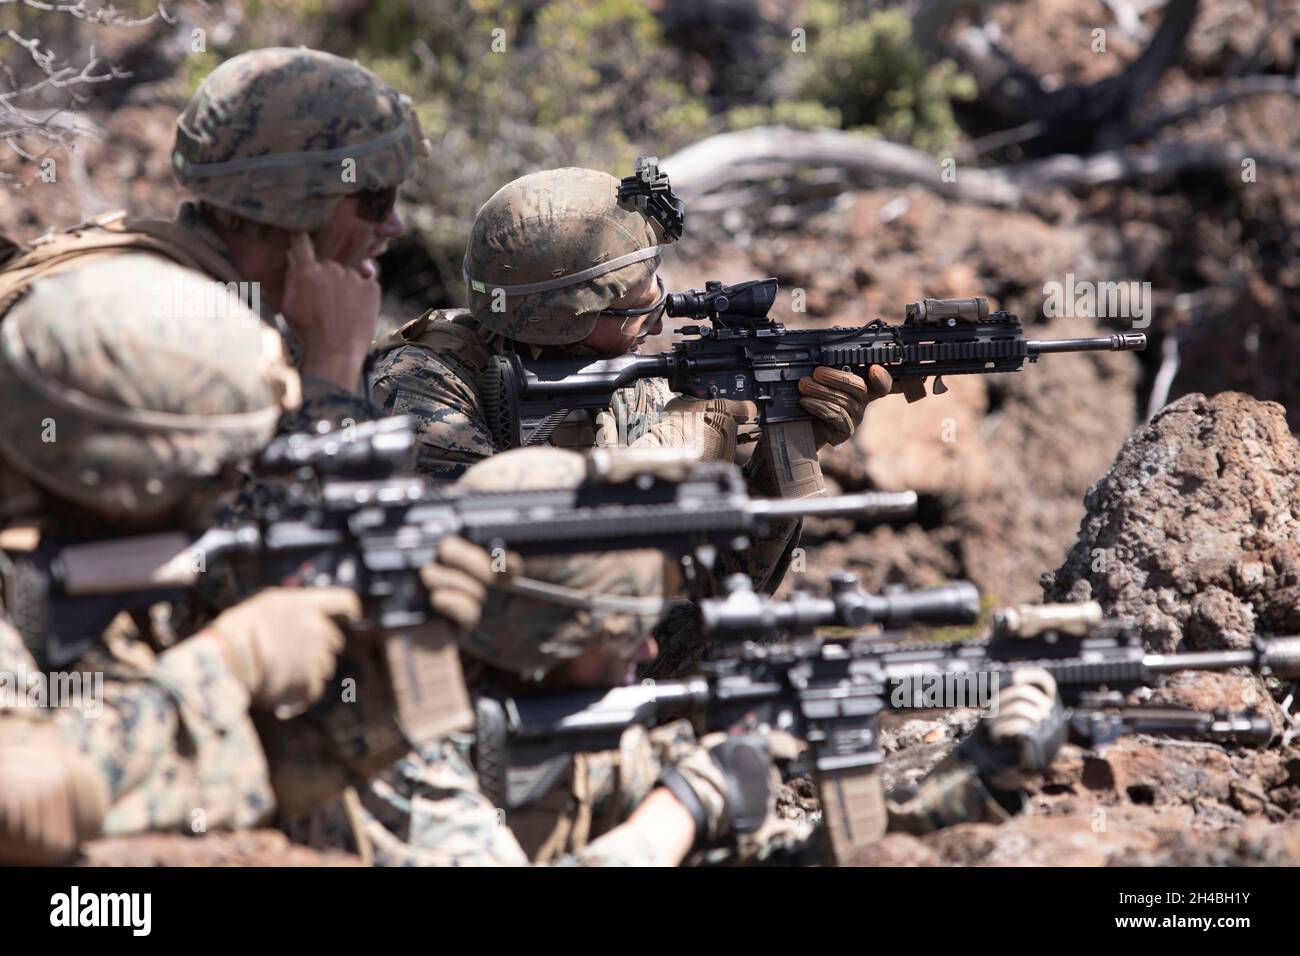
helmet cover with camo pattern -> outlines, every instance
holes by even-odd
[[[268,48],[245,52],[221,64],[206,78],[178,119],[172,166],[179,183],[207,203],[250,220],[296,231],[314,231],[323,227],[342,197],[356,192],[397,187],[411,175],[416,158],[428,150],[409,100],[359,64],[329,53],[303,48]]]
[[[282,411],[299,404],[299,380],[286,355],[282,339],[226,285],[149,253],[104,257],[36,279],[0,323],[0,466],[67,500],[107,516],[137,518],[161,514],[196,491],[207,490],[223,468],[255,453],[274,435]]]
[[[488,592],[479,626],[461,640],[461,650],[482,661],[527,678],[537,677],[581,655],[586,648],[601,642],[615,643],[629,651],[648,636],[661,615],[620,612],[556,604],[543,597],[492,587]],[[522,577],[592,595],[658,599],[664,595],[666,561],[661,551],[633,550],[610,553],[526,558]],[[586,459],[574,450],[535,447],[513,450],[479,461],[456,484],[457,488],[484,491],[519,491],[578,487],[588,475]]]
[[[464,265],[469,307],[480,324],[508,339],[538,346],[579,343],[593,331],[600,313],[646,280],[659,266],[660,239],[654,222],[631,204],[618,201],[619,180],[609,174],[591,169],[569,167],[528,174],[502,187],[479,210],[472,227]]]

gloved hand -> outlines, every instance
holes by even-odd
[[[738,835],[735,846],[713,862],[730,860],[739,865],[750,865],[766,861],[776,853],[797,854],[813,841],[817,825],[805,815],[794,817],[778,812],[776,796],[780,793],[782,777],[777,764],[794,760],[807,747],[806,743],[783,731],[770,730],[766,734],[774,763],[769,772],[772,779],[772,797],[769,801],[765,818],[753,832]]]
[[[712,734],[702,739],[699,745],[685,750],[659,777],[658,784],[668,789],[694,817],[697,843],[712,842],[726,836],[751,833],[758,829],[767,816],[773,796],[773,758],[770,741],[761,734],[728,735]]]
[[[337,654],[343,649],[345,636],[339,622],[359,620],[361,612],[360,600],[352,590],[338,587],[320,588],[269,588],[221,613],[206,630],[218,640],[234,674],[248,690],[255,706],[271,710],[281,717],[291,716],[318,701],[335,670]]]
[[[464,635],[474,630],[480,619],[488,586],[498,582],[504,583],[517,573],[522,563],[517,555],[507,552],[503,561],[494,562],[493,555],[460,537],[449,537],[440,542],[436,561],[425,565],[420,571],[421,580],[429,592],[429,601],[433,610],[445,618]]]
[[[989,786],[994,790],[1012,791],[1024,788],[1025,774],[1044,771],[1050,765],[1066,736],[1067,730],[1066,714],[1058,695],[1055,680],[1049,672],[1040,668],[1025,668],[1014,672],[1011,684],[999,691],[997,713],[982,719],[974,734],[963,745],[966,756],[973,761]]]
[[[0,864],[37,865],[57,865],[69,861],[81,843],[98,835],[108,808],[109,794],[106,782],[90,761],[61,740],[53,727],[14,722],[0,729]]]
[[[754,420],[758,415],[753,402],[716,399],[701,401],[678,396],[666,404],[663,410],[665,414],[654,428],[635,443],[633,447],[684,447],[699,449],[701,460],[732,462],[735,458],[738,424]]]
[[[749,401],[722,399],[718,398],[705,400],[681,396],[676,396],[664,406],[663,411],[667,413],[715,413],[728,416],[736,425],[754,421],[757,417],[757,405]]]
[[[801,396],[800,407],[814,416],[814,436],[819,446],[828,444],[837,445],[849,439],[862,420],[866,405],[872,401],[889,393],[893,387],[893,378],[883,366],[873,365],[868,370],[867,381],[852,373],[825,366],[815,368],[812,375],[801,378],[797,383]]]

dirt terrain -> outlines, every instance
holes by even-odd
[[[920,837],[892,833],[851,860],[852,865],[946,865],[1133,866],[1196,865],[1296,865],[1300,860],[1300,751],[1295,746],[1232,750],[1214,743],[1135,737],[1125,738],[1098,751],[1084,751],[1068,743],[1024,812],[1003,825],[963,824]],[[949,743],[921,744],[935,760]],[[925,754],[912,753],[908,759],[913,762]],[[896,780],[907,776],[891,768]]]

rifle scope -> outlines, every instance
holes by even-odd
[[[668,294],[666,310],[668,316],[680,318],[712,318],[725,317],[748,318],[766,318],[775,300],[778,284],[774,278],[748,281],[728,286],[716,280],[707,281],[705,289]]]
[[[796,634],[809,633],[818,625],[857,628],[876,623],[886,628],[904,627],[910,624],[963,625],[976,623],[980,609],[979,594],[973,583],[962,581],[920,591],[875,595],[862,593],[853,574],[839,572],[831,576],[831,595],[821,599],[798,591],[785,601],[772,600],[744,590],[735,591],[726,598],[699,601],[700,619],[705,632],[713,637],[736,638],[774,630]]]

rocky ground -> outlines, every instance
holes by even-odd
[[[1024,813],[1004,825],[964,824],[920,837],[892,833],[851,860],[854,865],[1030,865],[1051,866],[1296,865],[1300,858],[1300,747],[1231,750],[1212,743],[1139,737],[1125,738],[1096,752],[1067,744]],[[907,774],[890,767],[895,781],[917,775],[916,761],[936,760],[948,743],[924,744],[906,757]]]
[[[1078,541],[1058,570],[1043,577],[1049,600],[1099,600],[1108,614],[1135,620],[1149,649],[1163,653],[1245,647],[1255,635],[1297,633],[1300,609],[1296,480],[1298,446],[1279,405],[1233,392],[1213,396],[1189,395],[1169,405],[1125,442],[1114,464],[1088,493]],[[1296,865],[1300,859],[1300,748],[1289,737],[1292,685],[1248,675],[1184,672],[1163,680],[1144,700],[1206,710],[1257,710],[1280,732],[1268,748],[1232,747],[1204,741],[1129,737],[1092,752],[1068,745],[1032,796],[1025,814],[1003,826],[963,825],[919,838],[894,833],[853,860],[861,865]],[[886,733],[886,786],[910,785],[920,778],[972,724],[973,715],[950,714],[941,719],[904,719]]]
[[[1256,633],[1286,634],[1300,632],[1300,444],[1288,429],[1283,406],[1237,393],[1224,393],[1209,398],[1195,393],[1170,404],[1128,439],[1113,466],[1089,492],[1079,538],[1059,570],[1043,578],[1047,597],[1056,600],[1098,599],[1111,611],[1136,618],[1148,646],[1161,651],[1247,647]]]

